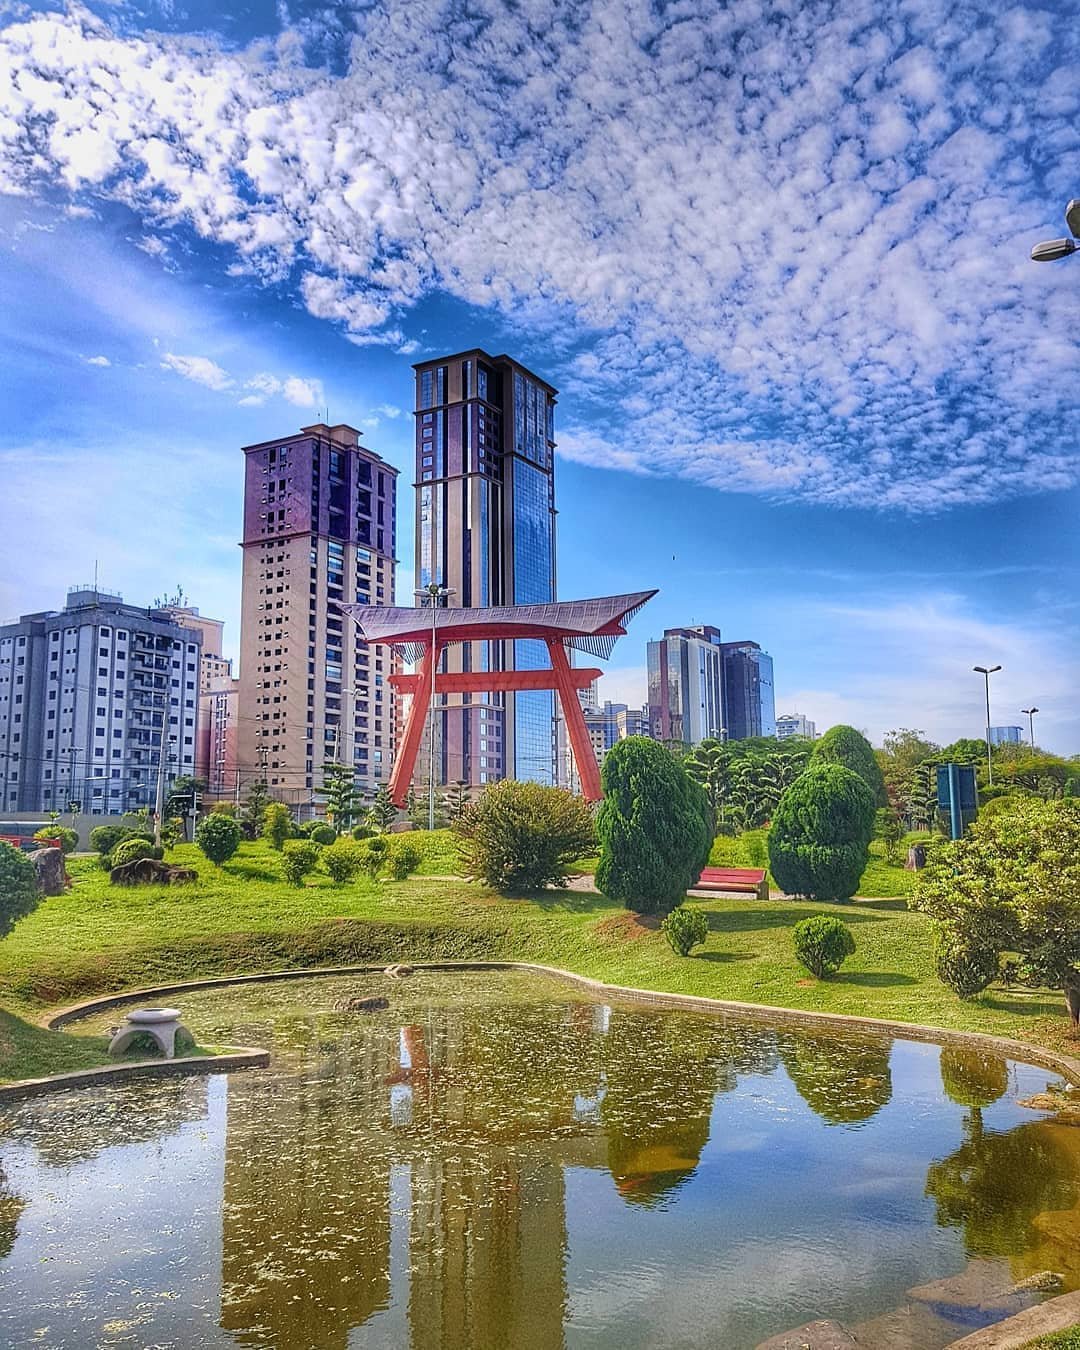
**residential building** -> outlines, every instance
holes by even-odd
[[[201,633],[179,626],[165,610],[125,604],[121,595],[82,585],[69,591],[64,609],[30,614],[0,628],[0,804],[8,811],[66,810],[73,801],[85,812],[112,814],[154,806],[160,764],[167,786],[175,776],[195,771]]]
[[[222,655],[224,621],[210,618],[200,615],[198,608],[177,603],[164,605],[164,610],[180,625],[200,632],[202,636],[199,687],[200,694],[208,693],[216,681],[232,678],[232,660]]]
[[[284,437],[245,447],[245,483],[240,674],[238,692],[237,760],[242,783],[264,777],[273,795],[299,806],[309,805],[322,782],[324,763],[335,760],[355,764],[358,783],[373,790],[390,777],[394,750],[396,707],[389,680],[398,660],[387,647],[369,648],[337,606],[344,601],[393,605],[395,580],[396,469],[360,442],[360,433],[350,426],[319,423]]]
[[[755,641],[723,642],[724,714],[727,740],[739,740],[755,737],[773,737],[776,733],[773,670],[772,658]]]
[[[1024,736],[1023,728],[1019,726],[990,726],[989,731],[989,737],[991,745],[996,746],[1011,744],[1023,744]]]
[[[551,602],[555,599],[554,412],[557,391],[514,359],[476,349],[417,363],[415,392],[416,500],[415,574],[418,588],[435,583],[451,588],[448,604],[462,607]],[[507,777],[552,783],[556,776],[555,698],[549,690],[510,693],[451,695],[438,698],[436,773],[441,782],[463,781],[475,786]],[[457,644],[443,653],[442,671],[473,671],[542,668],[549,664],[545,644],[532,640]]]
[[[216,797],[231,796],[237,787],[238,767],[238,681],[232,678],[232,660],[222,654],[224,622],[200,615],[198,608],[177,603],[163,607],[172,619],[181,626],[199,632],[202,638],[199,678],[199,705],[195,769],[195,776],[206,781],[209,795]]]
[[[816,739],[816,726],[814,722],[798,712],[776,716],[776,736],[780,741],[793,736],[799,736],[811,739]]]
[[[665,630],[662,640],[649,641],[647,650],[648,706],[653,738],[663,741],[680,741],[690,747],[708,738],[721,738],[725,733],[723,689],[723,647],[719,629],[706,625]]]

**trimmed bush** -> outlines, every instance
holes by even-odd
[[[869,844],[874,831],[875,808],[872,794],[861,777],[837,762],[814,763],[786,790],[780,800],[768,838],[770,868],[775,881],[787,894],[829,901],[845,901],[855,894],[869,857]]]
[[[344,884],[351,882],[364,862],[364,852],[360,845],[353,839],[344,836],[335,840],[334,843],[322,850],[321,859],[327,871],[336,884]]]
[[[310,840],[290,841],[283,850],[283,874],[286,881],[293,886],[302,887],[306,876],[315,868],[319,860],[321,850],[319,845]]]
[[[389,878],[395,881],[404,881],[419,866],[423,856],[416,844],[403,838],[395,841],[389,853],[387,867]]]
[[[117,824],[98,826],[90,831],[89,842],[92,849],[107,857],[121,841],[134,838],[143,839],[150,843],[154,842],[153,833],[128,825]]]
[[[359,824],[354,826],[351,832],[351,837],[357,841],[362,841],[371,838],[374,832],[370,826],[363,824]]]
[[[292,819],[288,808],[281,802],[269,802],[264,810],[262,830],[263,836],[274,850],[281,851],[286,840],[292,835]]]
[[[943,932],[939,938],[935,953],[935,964],[938,977],[962,999],[970,999],[987,988],[998,975],[1000,962],[997,952],[989,947],[965,940],[955,933]]]
[[[595,876],[599,891],[641,913],[664,912],[679,903],[707,863],[713,836],[710,811],[705,790],[691,778],[684,767],[662,744],[643,737],[630,737],[616,743],[605,758],[602,773],[603,799],[597,817],[600,857]]]
[[[210,862],[219,866],[232,857],[238,849],[243,836],[240,824],[233,817],[217,812],[212,812],[203,818],[196,828],[194,841]]]
[[[503,894],[517,894],[540,890],[549,885],[563,883],[569,865],[590,851],[596,841],[592,817],[587,802],[567,791],[535,782],[506,780],[487,786],[477,799],[453,823],[453,832],[460,839],[466,874]]]
[[[78,832],[70,828],[57,825],[46,827],[36,832],[32,837],[44,846],[47,841],[55,839],[59,841],[59,845],[64,855],[70,854],[77,847],[79,839]]]
[[[366,841],[362,856],[362,866],[372,879],[376,878],[386,862],[390,847],[388,839],[382,834],[378,834]]]
[[[162,859],[164,851],[161,847],[153,844],[141,838],[134,837],[120,841],[114,848],[111,855],[111,867],[116,867],[135,860],[143,858]]]
[[[329,846],[334,843],[338,836],[333,826],[322,822],[315,822],[307,831],[307,838],[319,846]]]
[[[817,915],[794,924],[793,933],[795,954],[799,962],[819,980],[839,969],[845,959],[856,951],[854,938],[847,926],[835,916]]]
[[[814,745],[811,764],[838,763],[855,773],[864,781],[871,793],[876,807],[885,807],[889,804],[883,774],[873,749],[867,739],[853,727],[841,724],[829,729]]]
[[[694,946],[703,944],[707,940],[708,932],[708,922],[704,913],[698,909],[693,909],[680,905],[669,912],[661,922],[661,930],[672,949],[678,956],[687,957]]]
[[[39,901],[35,867],[28,857],[17,848],[0,840],[0,938],[6,936],[20,919],[32,913]]]

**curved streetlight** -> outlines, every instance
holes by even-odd
[[[1033,727],[1033,716],[1040,711],[1036,705],[1029,708],[1021,709],[1022,714],[1027,715],[1029,719],[1029,734],[1030,744],[1033,750],[1035,745]]]
[[[1065,210],[1065,220],[1072,237],[1043,241],[1034,246],[1031,252],[1032,260],[1042,262],[1057,261],[1080,250],[1080,211],[1080,199],[1071,199]]]
[[[988,762],[988,786],[993,786],[991,744],[991,722],[989,684],[989,675],[1001,670],[1003,666],[999,664],[989,668],[976,665],[973,670],[984,675],[986,695],[986,742]]]

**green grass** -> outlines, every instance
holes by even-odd
[[[1078,1326],[1047,1335],[1025,1343],[1021,1350],[1080,1350],[1080,1324]]]
[[[103,993],[183,980],[297,967],[426,959],[513,959],[543,962],[618,984],[790,1007],[866,1015],[1009,1035],[1044,1044],[1061,1044],[1069,1027],[1058,995],[994,990],[963,1004],[934,975],[930,923],[895,898],[837,905],[713,897],[692,902],[706,913],[711,931],[706,945],[684,960],[671,953],[653,920],[640,920],[596,893],[557,890],[522,899],[502,899],[464,881],[417,875],[402,883],[361,881],[339,888],[320,872],[299,889],[280,879],[280,855],[256,842],[219,870],[189,845],[173,850],[174,861],[198,868],[198,883],[176,888],[115,888],[89,858],[70,862],[74,885],[66,895],[48,899],[0,944],[0,1005],[8,1014],[0,1028],[0,1080],[62,1070],[102,1060],[103,1045],[77,1033],[45,1033],[25,1022],[42,1011]],[[811,980],[794,959],[790,926],[815,913],[835,914],[851,926],[858,949],[840,973],[826,981]],[[434,848],[427,861],[433,868],[440,853]]]

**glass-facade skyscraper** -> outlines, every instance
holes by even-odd
[[[724,699],[727,739],[736,740],[754,737],[775,737],[776,724],[772,658],[755,641],[723,642]]]
[[[416,584],[424,588],[433,582],[451,588],[450,605],[466,607],[550,602],[555,599],[554,416],[556,390],[512,358],[475,349],[416,364]],[[437,704],[437,775],[441,781],[479,785],[506,777],[555,782],[555,702],[549,690],[505,694],[439,696]],[[542,642],[475,642],[448,648],[439,669],[472,671],[547,667],[547,652]]]

